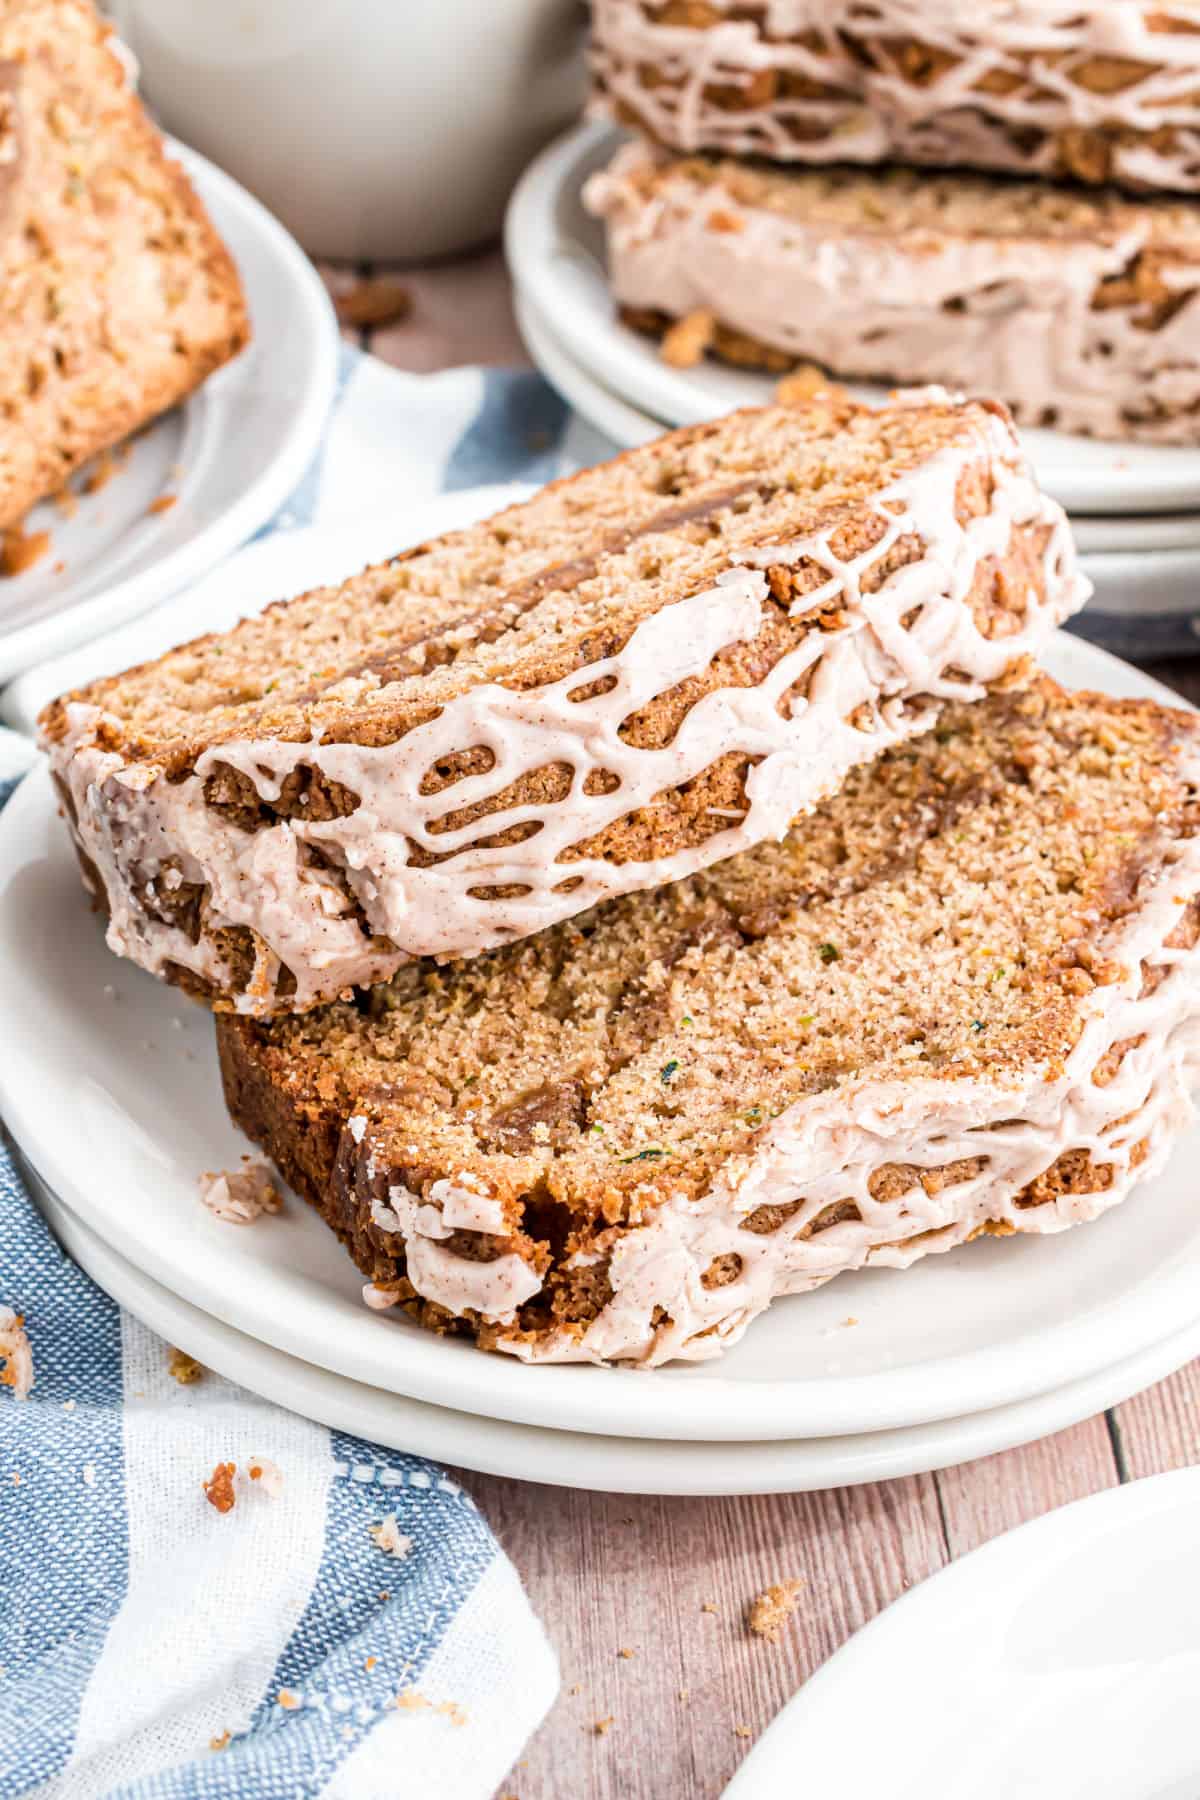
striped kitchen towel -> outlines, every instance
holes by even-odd
[[[105,1296],[55,1244],[0,1134],[0,1529],[0,1797],[13,1800],[397,1800],[488,1800],[550,1705],[559,1684],[554,1654],[507,1559],[463,1488],[427,1461],[374,1447],[276,1408],[208,1371],[191,1383],[164,1343]],[[427,378],[405,376],[350,356],[326,447],[274,529],[330,522],[392,497],[407,500],[484,482],[543,479],[570,459],[571,428],[560,404],[534,375],[462,370]],[[28,738],[0,730],[0,805],[33,752]],[[8,692],[10,722],[32,719],[38,679],[59,691],[55,672],[34,671]],[[234,1463],[232,1510],[218,1511],[203,1486],[221,1463]],[[188,635],[186,602],[169,601],[161,613]],[[23,1397],[26,1344],[34,1383]]]
[[[426,1460],[382,1450],[281,1410],[205,1370],[197,1380],[170,1348],[103,1294],[59,1248],[31,1201],[8,1145],[0,1138],[0,1350],[7,1387],[0,1386],[0,1795],[9,1800],[390,1800],[409,1795],[488,1800],[550,1705],[559,1683],[554,1655],[510,1565],[466,1491]],[[231,1461],[234,1507],[222,1513],[207,1499],[204,1482]],[[22,1398],[27,1345],[34,1385]]]

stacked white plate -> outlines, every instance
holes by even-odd
[[[506,250],[515,285],[519,320],[531,356],[547,378],[579,413],[622,448],[646,441],[664,431],[770,399],[777,378],[706,362],[691,370],[664,364],[654,342],[619,323],[608,287],[602,225],[584,210],[581,190],[587,177],[610,160],[620,136],[606,125],[584,125],[565,135],[533,161],[513,196],[506,225]],[[1030,430],[1023,436],[1041,482],[1069,511],[1096,595],[1077,628],[1113,649],[1143,657],[1200,649],[1200,450],[1105,442],[1046,430]],[[881,397],[884,390],[852,384],[864,398]]]
[[[506,1475],[608,1490],[703,1493],[799,1490],[896,1476],[965,1460],[1047,1434],[1129,1396],[1200,1353],[1200,1211],[1193,1202],[1200,1128],[1180,1147],[1168,1170],[1099,1222],[1055,1238],[988,1240],[901,1273],[878,1271],[845,1277],[810,1295],[777,1303],[720,1362],[651,1371],[578,1367],[532,1367],[424,1332],[402,1316],[373,1313],[361,1302],[361,1279],[317,1214],[293,1197],[280,1215],[241,1229],[215,1219],[199,1201],[201,1172],[233,1166],[247,1146],[225,1116],[209,1015],[106,950],[99,921],[89,912],[46,769],[38,768],[0,817],[0,1113],[41,1182],[41,1202],[68,1247],[103,1286],[162,1335],[234,1379],[308,1415],[383,1443]],[[255,543],[181,600],[17,684],[31,712],[44,691],[154,653],[184,629],[201,632],[292,584],[297,558],[327,581],[361,567],[386,536],[390,550],[495,510],[498,494],[487,488],[331,531],[314,528]],[[1165,690],[1091,645],[1060,635],[1048,663],[1064,683],[1162,697]]]

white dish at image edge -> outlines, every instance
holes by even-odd
[[[237,264],[250,310],[253,338],[246,350],[202,384],[187,400],[128,441],[127,460],[99,492],[81,496],[70,518],[48,500],[31,511],[24,528],[50,531],[51,549],[25,573],[0,580],[0,682],[157,604],[239,546],[274,514],[297,486],[319,446],[334,395],[339,348],[336,318],[319,275],[297,244],[263,206],[221,170],[179,144],[171,143]],[[169,492],[174,502],[168,510],[149,512],[152,503]]]
[[[922,1582],[858,1632],[813,1676],[765,1732],[724,1792],[727,1800],[781,1800],[796,1793],[799,1769],[807,1791],[918,1800],[951,1795],[954,1800],[1193,1800],[1200,1791],[1200,1741],[1195,1726],[1200,1676],[1200,1468],[1189,1468],[1128,1483],[1078,1501],[1010,1531]]]
[[[1091,1417],[1174,1372],[1200,1352],[1200,1325],[1190,1328],[1107,1370],[1011,1406],[899,1430],[833,1438],[725,1443],[608,1436],[495,1420],[404,1397],[349,1379],[271,1347],[182,1301],[119,1255],[54,1195],[26,1163],[25,1173],[39,1205],[64,1247],[104,1290],[151,1329],[213,1370],[284,1407],[374,1443],[494,1475],[594,1491],[687,1496],[801,1492],[909,1476],[1009,1449]]]
[[[583,208],[580,191],[588,175],[609,163],[622,135],[605,124],[583,124],[564,135],[534,159],[515,190],[506,219],[505,252],[517,288],[552,325],[558,345],[600,385],[641,411],[672,426],[693,424],[772,397],[779,377],[705,361],[692,368],[676,369],[663,362],[655,341],[619,323],[605,274],[603,229]],[[1021,432],[1040,484],[1070,511],[1120,516],[1131,513],[1192,510],[1200,506],[1200,457],[1194,449],[1097,440],[1037,428]],[[882,398],[886,388],[850,383],[851,391],[866,398]]]
[[[57,1192],[116,1249],[187,1301],[294,1355],[310,1357],[314,1343],[338,1373],[417,1398],[493,1416],[614,1435],[722,1439],[840,1435],[893,1428],[1004,1405],[1107,1367],[1192,1324],[1200,1313],[1200,1220],[1192,1203],[1191,1161],[1200,1149],[1200,1129],[1180,1146],[1168,1169],[1105,1218],[1057,1238],[991,1240],[904,1271],[848,1275],[806,1296],[778,1302],[734,1349],[713,1364],[648,1371],[524,1366],[365,1308],[361,1277],[313,1211],[299,1205],[251,1230],[233,1231],[202,1208],[196,1190],[201,1171],[235,1164],[245,1147],[221,1102],[211,1020],[203,1010],[108,952],[87,904],[44,766],[34,771],[0,818],[0,1109],[18,1142]],[[1059,635],[1046,661],[1066,684],[1179,700],[1136,671],[1077,639]],[[284,564],[293,554],[285,536],[251,548],[264,602],[278,592],[265,566],[273,545]],[[459,496],[460,519],[489,510],[495,492]],[[350,570],[365,560],[343,529],[336,540]],[[418,507],[405,522],[417,540],[429,511]],[[62,1130],[66,1095],[72,1129]]]

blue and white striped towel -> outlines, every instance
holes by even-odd
[[[555,1657],[510,1565],[468,1495],[429,1462],[376,1448],[273,1407],[211,1373],[188,1387],[171,1378],[165,1344],[106,1297],[55,1245],[0,1138],[0,1302],[25,1315],[37,1380],[26,1401],[0,1386],[0,1795],[5,1800],[395,1800],[397,1796],[487,1800],[550,1705],[559,1683]],[[381,498],[385,480],[397,498],[516,478],[537,480],[599,452],[569,445],[573,429],[555,396],[534,376],[463,369],[429,378],[406,377],[351,356],[325,449],[276,528],[334,519]],[[277,1497],[246,1486],[225,1515],[208,1505],[201,1484],[220,1460],[244,1467],[255,1456],[271,1460],[284,1475]],[[0,731],[0,786],[31,755],[26,740]],[[378,1547],[369,1529],[391,1514],[411,1549],[400,1558]]]

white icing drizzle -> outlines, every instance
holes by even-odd
[[[619,302],[680,317],[702,307],[736,330],[846,376],[943,382],[1001,396],[1022,424],[1046,423],[1103,437],[1194,445],[1200,404],[1200,263],[1181,257],[1161,275],[1184,299],[1167,322],[1152,331],[1139,324],[1145,302],[1094,310],[1092,301],[1101,280],[1121,273],[1150,237],[1150,219],[1135,217],[1111,240],[975,234],[951,226],[887,232],[876,226],[840,226],[741,203],[724,185],[703,185],[678,172],[647,193],[639,177],[656,162],[653,151],[636,144],[623,147],[610,169],[587,183],[586,203],[607,220],[610,283]],[[723,215],[726,229],[713,228],[712,215]]]
[[[470,1310],[491,1323],[512,1323],[517,1308],[541,1289],[541,1278],[518,1253],[502,1254],[489,1261],[468,1259],[447,1248],[444,1241],[460,1229],[491,1237],[505,1235],[506,1229],[500,1202],[464,1184],[464,1176],[435,1181],[425,1201],[400,1184],[389,1188],[389,1206],[374,1200],[371,1210],[373,1223],[383,1231],[403,1238],[406,1277],[419,1295],[458,1315]],[[383,1309],[382,1301],[371,1297],[381,1290],[364,1288],[364,1300],[378,1311]]]
[[[1175,1138],[1195,1116],[1191,1090],[1200,1074],[1200,950],[1164,947],[1185,902],[1200,894],[1200,838],[1176,844],[1175,855],[1146,885],[1135,910],[1099,947],[1124,970],[1120,982],[1096,988],[1080,1002],[1084,1026],[1059,1075],[1036,1067],[1010,1081],[920,1077],[908,1080],[859,1078],[798,1102],[758,1134],[754,1150],[696,1201],[682,1196],[664,1202],[645,1226],[608,1232],[566,1267],[590,1265],[607,1249],[613,1296],[581,1338],[561,1329],[538,1338],[502,1338],[498,1347],[527,1361],[635,1361],[653,1366],[673,1359],[704,1360],[720,1354],[779,1295],[808,1291],[840,1273],[866,1266],[907,1267],[920,1256],[960,1245],[988,1221],[1022,1232],[1044,1235],[1099,1216],[1161,1167]],[[1023,1206],[1016,1202],[1029,1183],[1075,1149],[1112,1170],[1109,1187]],[[895,1199],[875,1199],[869,1190],[872,1173],[891,1163],[934,1169],[985,1157],[980,1173],[928,1195],[920,1182]],[[769,1235],[743,1228],[757,1208],[797,1203],[799,1208]],[[740,1257],[739,1277],[727,1285],[705,1289],[702,1278],[715,1258]],[[851,1199],[861,1215],[803,1236],[820,1212]],[[1107,1051],[1133,1040],[1107,1086],[1092,1080]],[[1155,990],[1140,997],[1143,963],[1169,971]],[[1185,780],[1200,789],[1200,757],[1184,765]],[[1148,1150],[1140,1162],[1132,1154],[1145,1141]]]
[[[627,106],[658,141],[684,151],[707,149],[786,161],[906,161],[1043,174],[1057,169],[1055,134],[1067,130],[1096,130],[1111,140],[1112,177],[1128,185],[1194,191],[1200,188],[1200,131],[1194,97],[1200,86],[1200,42],[1194,30],[1151,30],[1156,8],[1134,0],[1001,0],[970,9],[959,0],[767,0],[758,18],[727,18],[703,29],[657,23],[640,0],[594,0],[593,68],[608,98],[596,110]],[[916,82],[897,72],[887,46],[897,41],[913,41],[944,54],[946,65]],[[1093,91],[1078,76],[1096,56],[1142,64],[1141,72],[1117,91]],[[802,77],[826,90],[813,97],[777,90],[756,105],[753,83],[765,75]],[[747,90],[746,107],[719,107],[705,91],[713,88]],[[1183,25],[1200,23],[1196,0],[1174,0],[1167,11]],[[1177,139],[1169,150],[1141,141],[1167,125]],[[645,67],[664,77],[651,88],[640,80]],[[843,33],[866,49],[867,62],[851,52]],[[731,10],[732,0],[711,0],[719,11]],[[1117,140],[1115,133],[1137,134],[1130,143]]]
[[[1035,655],[1091,590],[1077,569],[1065,515],[1036,487],[1004,419],[982,412],[967,417],[962,439],[880,489],[873,506],[885,529],[875,547],[849,562],[833,552],[835,528],[744,558],[698,592],[641,621],[619,652],[556,682],[523,691],[483,683],[448,701],[437,717],[385,747],[246,739],[215,746],[182,781],[168,781],[154,764],[128,765],[96,744],[102,714],[77,702],[68,707],[68,735],[49,750],[75,806],[77,838],[107,890],[110,947],[157,973],[170,961],[231,992],[235,983],[210,934],[222,926],[248,926],[256,935],[259,964],[236,1005],[246,1013],[278,1011],[273,987],[281,964],[295,975],[297,1008],[388,977],[411,956],[467,956],[543,929],[612,895],[661,885],[785,832],[794,818],[834,791],[849,768],[932,724],[942,697],[975,697],[1025,655]],[[621,723],[655,697],[706,671],[720,649],[755,637],[768,591],[765,566],[808,558],[826,567],[830,579],[795,611],[840,598],[846,621],[836,631],[813,630],[755,686],[719,688],[697,700],[666,747],[638,749],[620,737]],[[760,759],[747,780],[748,811],[702,842],[665,856],[619,864],[595,857],[559,860],[576,845],[732,753]],[[312,768],[361,797],[353,813],[325,821],[282,820],[248,833],[205,803],[204,780],[217,764],[231,764],[270,803],[294,769]],[[981,561],[1004,554],[1017,527],[1046,528],[1041,599],[1031,585],[1018,629],[992,640],[980,634],[965,603]],[[524,774],[555,762],[573,768],[571,789],[561,800],[512,805],[456,830],[436,831],[440,816],[498,795]],[[207,889],[205,928],[198,941],[146,910],[158,883],[198,882]],[[493,767],[430,796],[419,791],[430,766],[473,745],[490,749]],[[955,515],[955,489],[965,468],[983,460],[994,479],[989,511],[962,526]],[[866,570],[906,533],[919,536],[925,552],[870,592],[862,590]],[[370,925],[370,939],[328,869],[312,867],[303,852],[310,844],[338,866]],[[478,839],[524,823],[538,827],[524,842],[499,847]],[[620,779],[611,793],[585,793],[588,777],[603,770]],[[807,672],[810,691],[784,715],[780,699]],[[447,859],[424,869],[410,863],[410,841]],[[526,891],[505,899],[472,892],[515,883]],[[576,701],[575,691],[607,681],[610,689]]]

